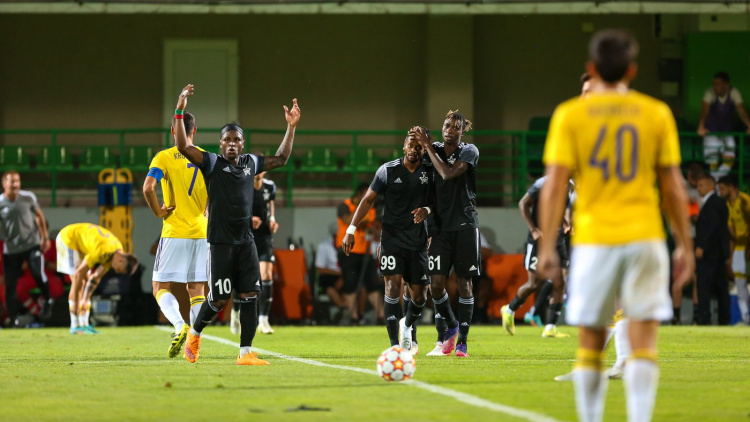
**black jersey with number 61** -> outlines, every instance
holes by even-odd
[[[426,249],[427,241],[426,222],[419,224],[414,223],[414,216],[410,213],[416,209],[427,206],[431,200],[433,187],[433,174],[432,167],[426,163],[421,163],[414,172],[409,171],[405,166],[402,158],[384,164],[378,169],[369,189],[384,196],[384,209],[381,242],[388,245],[392,245],[411,250],[421,251]]]
[[[457,231],[465,229],[479,227],[478,214],[476,208],[476,171],[479,155],[476,145],[460,142],[455,150],[447,157],[445,151],[445,144],[436,142],[432,144],[439,158],[444,162],[452,166],[458,160],[468,163],[468,169],[461,175],[454,179],[444,180],[436,170],[435,173],[435,189],[436,195],[435,199],[437,211],[434,218],[438,231]],[[425,158],[429,160],[429,155],[425,154]]]
[[[208,218],[207,241],[212,244],[244,244],[253,242],[252,227],[252,213],[254,190],[254,178],[259,169],[264,167],[264,157],[253,154],[244,154],[239,157],[237,166],[233,165],[223,157],[214,153],[203,151],[203,161],[200,168],[206,184],[208,195]]]

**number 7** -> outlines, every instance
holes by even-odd
[[[196,178],[197,177],[198,167],[192,163],[188,163],[186,168],[193,168],[194,170],[191,183],[188,192],[188,196],[191,196]]]

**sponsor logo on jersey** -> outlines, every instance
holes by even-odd
[[[473,265],[472,265],[469,270],[472,271],[476,271],[477,269],[477,267]]]
[[[387,320],[395,320],[397,319],[396,316],[392,315],[388,317]]]
[[[422,184],[427,184],[429,179],[426,172],[422,172],[422,176],[420,178]]]
[[[423,275],[421,279],[422,280],[427,280],[427,275]]]
[[[231,169],[227,166],[225,167],[224,167],[223,171],[228,172],[232,173],[231,172]]]
[[[395,183],[400,183],[398,184],[402,183],[401,179],[399,178],[401,177],[397,178],[394,182]]]

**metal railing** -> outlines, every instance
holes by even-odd
[[[173,146],[170,128],[147,128],[143,129],[90,129],[0,130],[0,171],[14,169],[24,174],[24,186],[49,187],[52,206],[57,206],[59,189],[95,188],[98,171],[108,167],[128,167],[135,173],[137,184],[145,175],[152,159],[160,150]],[[294,205],[294,198],[315,195],[327,188],[352,189],[359,183],[371,181],[373,174],[382,163],[401,157],[405,131],[387,131],[297,130],[292,158],[286,167],[274,171],[276,180],[289,206]],[[546,131],[473,131],[464,136],[465,141],[476,144],[480,150],[479,168],[477,174],[477,187],[480,205],[507,205],[520,199],[531,181],[543,173],[542,155]],[[256,153],[274,154],[285,130],[267,129],[245,129],[245,150]],[[693,132],[682,132],[680,138],[683,162],[704,161],[702,138]],[[736,145],[736,159],[733,170],[738,177],[743,192],[747,189],[745,133],[718,134],[733,137]],[[217,128],[201,129],[195,143],[208,150],[218,152]]]

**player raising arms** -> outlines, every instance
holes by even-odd
[[[377,196],[382,193],[385,197],[385,203],[380,248],[380,270],[385,279],[384,311],[388,335],[392,346],[399,344],[406,350],[412,350],[411,331],[412,325],[420,317],[427,298],[427,287],[430,283],[428,275],[427,232],[425,219],[431,212],[430,204],[433,186],[432,168],[422,162],[423,148],[413,137],[407,135],[403,148],[406,157],[383,164],[377,171],[372,183],[357,207],[342,243],[342,251],[348,255],[355,244],[354,232],[361,221],[365,218]],[[401,317],[403,309],[399,303],[402,286],[402,279],[411,287],[411,297],[405,317]],[[428,129],[420,128],[429,140],[430,135]]]
[[[118,274],[133,274],[138,266],[138,262],[134,255],[125,253],[119,239],[108,230],[98,225],[86,223],[79,223],[66,226],[61,230],[56,239],[57,261],[57,271],[70,276],[72,282],[69,294],[70,323],[70,334],[97,334],[96,330],[90,326],[89,319],[91,303],[90,299],[104,274],[111,268]]]
[[[295,130],[300,118],[300,110],[295,99],[291,111],[284,106],[287,130],[275,156],[259,156],[252,154],[240,154],[245,145],[242,128],[235,124],[227,124],[222,129],[219,143],[221,155],[203,151],[190,143],[183,125],[174,125],[177,148],[188,160],[199,168],[204,177],[208,193],[208,218],[207,239],[209,243],[208,281],[210,291],[206,302],[202,304],[194,325],[190,328],[184,350],[188,362],[196,362],[199,356],[200,338],[201,332],[224,306],[234,288],[240,297],[240,351],[236,363],[240,365],[268,365],[266,361],[259,359],[256,353],[250,353],[258,322],[258,293],[262,290],[258,256],[251,230],[254,182],[257,173],[284,166],[291,155]],[[188,96],[193,95],[193,85],[187,85],[179,96],[176,109],[184,111]]]
[[[194,322],[201,305],[205,300],[207,245],[206,240],[207,220],[205,216],[207,197],[205,182],[196,165],[188,161],[184,155],[174,146],[158,153],[151,162],[150,169],[143,186],[143,193],[147,203],[156,217],[162,219],[163,225],[155,260],[153,274],[153,293],[162,312],[175,329],[167,355],[172,358],[178,355],[185,341],[189,327],[183,320],[177,300],[171,291],[171,284],[180,284],[185,286],[190,298],[190,326]],[[194,116],[186,111],[180,118],[173,120],[172,134],[176,134],[174,125],[183,125],[190,144],[197,129]],[[155,189],[157,183],[161,183],[165,204],[160,206]]]
[[[443,143],[431,143],[425,131],[418,127],[409,132],[423,146],[434,169],[436,197],[435,223],[437,227],[437,234],[429,233],[432,238],[429,253],[432,297],[436,310],[436,326],[438,333],[438,344],[427,356],[444,356],[456,349],[456,356],[467,357],[467,339],[472,318],[474,303],[472,277],[479,275],[481,263],[478,214],[476,210],[476,170],[479,154],[476,146],[462,142],[461,138],[471,127],[471,122],[457,111],[448,111],[442,129]],[[452,312],[445,287],[446,280],[452,269],[456,272],[459,292],[458,321]]]
[[[693,272],[694,262],[687,215],[687,199],[679,167],[680,152],[675,121],[667,104],[627,88],[636,74],[638,43],[629,33],[617,30],[603,30],[594,35],[589,45],[589,60],[585,66],[592,79],[592,90],[586,98],[570,100],[560,105],[553,115],[544,153],[547,181],[540,194],[540,224],[542,236],[538,270],[547,276],[559,272],[556,240],[563,214],[569,176],[575,175],[577,197],[573,216],[575,229],[569,283],[568,322],[579,327],[579,348],[574,378],[579,421],[602,421],[607,380],[600,371],[607,323],[614,311],[616,297],[620,298],[624,313],[630,320],[629,335],[633,351],[624,375],[629,421],[650,421],[653,414],[659,375],[656,359],[656,337],[659,321],[669,319],[672,314],[669,295],[669,259],[661,216],[659,192],[677,245],[673,255],[675,283],[684,284]]]
[[[253,234],[257,247],[260,265],[260,270],[262,289],[260,295],[258,328],[262,334],[273,334],[274,332],[269,322],[269,318],[273,297],[273,268],[275,261],[273,245],[273,236],[280,227],[275,218],[275,206],[276,184],[271,180],[265,178],[266,171],[255,176],[254,187],[253,212]]]

